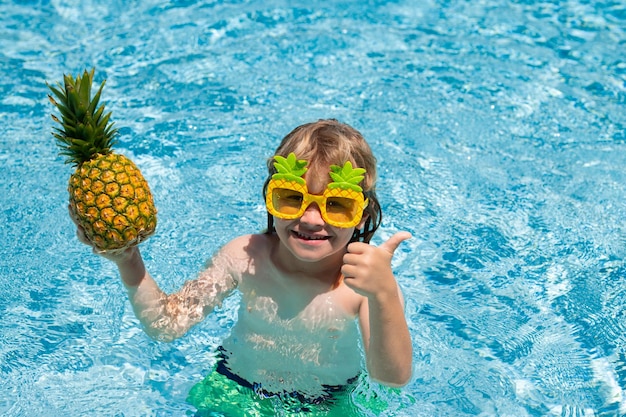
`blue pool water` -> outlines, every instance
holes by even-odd
[[[614,1],[396,0],[391,2],[271,0],[209,1],[2,1],[0,2],[0,298],[0,416],[180,416],[194,414],[184,399],[190,388],[209,372],[212,353],[235,319],[232,300],[183,339],[168,345],[150,341],[139,328],[115,269],[78,242],[67,214],[67,181],[72,169],[56,154],[46,88],[63,74],[97,66],[97,81],[107,78],[104,98],[120,130],[119,150],[134,159],[152,186],[159,212],[158,233],[143,245],[146,263],[164,289],[171,292],[197,273],[211,253],[233,236],[262,229],[266,219],[261,197],[265,161],[285,134],[301,123],[332,116],[358,128],[371,143],[380,165],[379,196],[386,216],[374,245],[401,229],[415,236],[399,248],[393,264],[405,294],[415,356],[414,377],[407,387],[397,393],[363,382],[358,390],[387,403],[380,416],[626,416],[626,170],[626,4]]]

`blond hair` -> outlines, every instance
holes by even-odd
[[[354,167],[364,168],[366,172],[361,183],[365,197],[369,199],[369,203],[363,214],[368,216],[362,230],[356,229],[351,241],[358,241],[369,242],[380,224],[382,217],[380,206],[375,192],[376,176],[376,160],[369,145],[358,131],[350,126],[333,119],[321,119],[316,122],[308,123],[297,127],[284,137],[274,154],[286,157],[292,151],[299,159],[307,160],[309,170],[316,172],[328,172],[330,165],[343,165],[346,161],[350,161]],[[270,158],[267,163],[269,176],[265,182],[263,193],[265,197],[267,187],[272,175],[277,172],[273,165],[274,159]],[[268,227],[266,233],[274,232],[273,218],[268,212]]]

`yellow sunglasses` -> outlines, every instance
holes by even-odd
[[[323,220],[331,226],[343,228],[355,227],[361,221],[363,213],[369,202],[364,196],[361,188],[358,184],[364,178],[365,168],[353,168],[349,160],[342,166],[332,165],[330,175],[334,182],[330,182],[322,195],[310,194],[303,176],[306,171],[307,160],[298,160],[292,152],[287,158],[276,155],[274,165],[278,172],[273,175],[268,185],[266,193],[266,206],[269,213],[278,218],[289,220],[298,218],[302,216],[311,203],[317,203]]]

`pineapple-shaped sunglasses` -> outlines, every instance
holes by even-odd
[[[266,206],[270,214],[279,218],[289,220],[301,217],[311,203],[316,203],[325,222],[334,227],[348,228],[357,226],[361,220],[363,212],[369,202],[364,196],[362,188],[358,185],[364,178],[365,168],[353,168],[351,161],[346,161],[343,166],[331,165],[330,170],[331,181],[322,195],[309,194],[306,182],[303,177],[307,170],[306,165],[309,163],[305,160],[298,160],[294,153],[290,153],[286,158],[279,155],[274,156],[274,166],[277,171],[272,177],[268,185],[266,196]]]

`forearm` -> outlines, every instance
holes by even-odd
[[[192,300],[186,299],[179,294],[168,295],[161,290],[156,282],[147,271],[138,248],[132,248],[124,257],[115,260],[122,279],[128,291],[129,300],[136,316],[142,324],[145,331],[151,338],[162,341],[171,341],[185,334],[188,329],[204,318],[203,308],[199,304],[200,294],[195,294]]]
[[[139,285],[143,283],[144,280],[152,280],[147,271],[139,250],[136,246],[128,249],[118,257],[112,259],[116,264],[120,273],[121,278],[128,290],[136,290]]]
[[[122,280],[127,290],[130,303],[136,316],[140,321],[148,335],[155,339],[159,339],[171,340],[175,337],[167,336],[164,338],[161,334],[164,330],[167,334],[167,329],[162,329],[154,325],[160,320],[163,315],[166,302],[167,296],[158,286],[147,270],[138,248],[134,247],[129,249],[120,257],[113,260],[117,266]]]
[[[370,376],[380,382],[392,386],[403,386],[410,380],[412,373],[412,344],[407,324],[404,315],[403,306],[399,292],[369,300],[369,340],[367,352],[367,363]]]

